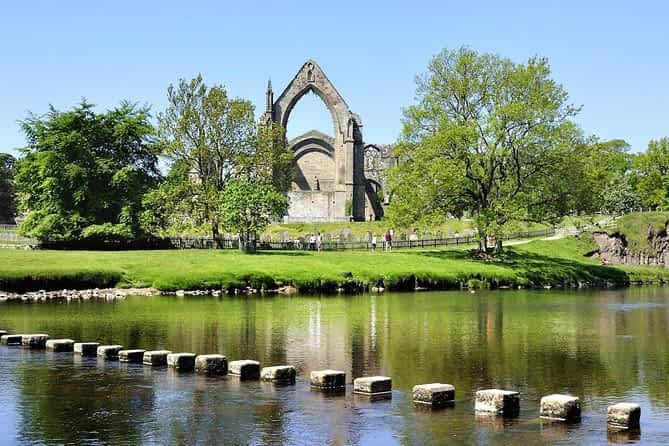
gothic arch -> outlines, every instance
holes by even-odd
[[[364,170],[364,148],[361,118],[351,111],[342,97],[317,63],[312,60],[307,60],[275,102],[270,82],[266,94],[266,109],[260,121],[265,122],[273,121],[280,124],[286,129],[291,113],[295,106],[307,93],[312,92],[320,98],[331,115],[334,131],[332,138],[319,132],[311,131],[288,142],[288,146],[294,151],[297,171],[293,191],[301,193],[300,197],[304,198],[309,192],[311,203],[326,198],[332,212],[328,211],[329,218],[337,220],[346,220],[352,217],[357,220],[365,219],[366,184]],[[289,217],[300,214],[305,215],[304,206],[300,207],[300,201],[296,198],[294,207],[289,210]],[[312,183],[317,183],[315,190]]]
[[[274,104],[273,111],[273,119],[285,128],[293,108],[302,97],[309,92],[315,93],[323,102],[332,115],[333,125],[335,131],[334,138],[345,136],[352,118],[357,126],[361,126],[358,117],[352,113],[342,97],[315,61],[310,60],[305,63]]]

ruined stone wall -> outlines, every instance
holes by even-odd
[[[288,223],[293,222],[324,222],[342,220],[335,215],[335,192],[331,191],[292,191],[288,193],[289,203],[288,215],[284,218],[284,222]]]

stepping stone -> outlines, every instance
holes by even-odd
[[[280,383],[294,384],[296,377],[296,371],[294,367],[289,365],[280,366],[264,367],[261,371],[260,378],[265,381],[270,381]]]
[[[312,371],[310,374],[310,383],[312,387],[324,390],[333,390],[344,389],[346,384],[346,375],[344,371],[328,370],[323,370],[319,371]]]
[[[260,364],[258,361],[250,360],[237,360],[229,362],[229,374],[237,376],[243,380],[258,380],[260,377]]]
[[[578,397],[568,395],[556,394],[541,397],[540,406],[540,417],[545,419],[561,421],[580,421],[581,412],[580,401]]]
[[[226,375],[228,372],[228,364],[227,359],[224,355],[216,354],[209,354],[205,355],[198,355],[195,359],[195,372],[202,373],[209,375]]]
[[[196,355],[192,353],[171,353],[167,355],[167,363],[168,367],[175,369],[176,371],[185,372],[194,370],[195,359]]]
[[[78,343],[74,343],[73,350],[74,348],[74,353],[80,354],[82,356],[96,356],[98,347],[99,347],[99,343],[95,342],[82,342]]]
[[[0,344],[5,345],[21,345],[22,341],[22,335],[11,335],[5,334],[0,337]]]
[[[100,345],[97,349],[97,355],[107,360],[114,360],[118,359],[118,355],[123,346],[119,345]]]
[[[165,350],[158,350],[156,351],[148,351],[144,352],[143,358],[143,362],[145,365],[156,366],[167,366],[167,356],[173,352]]]
[[[53,352],[72,352],[74,348],[74,340],[68,339],[50,339],[46,341],[46,350]]]
[[[519,392],[496,389],[488,389],[484,390],[476,391],[475,406],[475,411],[482,412],[488,412],[503,415],[518,415],[520,408],[520,396]]]
[[[390,394],[392,389],[392,381],[390,377],[380,376],[374,376],[370,377],[365,377],[354,379],[354,393],[366,395],[373,395]]]
[[[118,353],[120,363],[121,362],[142,363],[145,351],[146,350],[138,349],[130,349],[128,350],[120,350]]]
[[[454,405],[455,401],[455,387],[449,384],[435,383],[414,386],[412,390],[413,398],[414,403],[429,405],[435,407],[440,407]]]
[[[607,408],[607,424],[613,427],[623,429],[638,429],[640,426],[640,420],[641,410],[640,405],[632,403],[618,403]]]
[[[49,336],[45,334],[27,334],[22,336],[22,345],[27,348],[36,349],[43,349],[46,347],[46,343],[49,338]]]

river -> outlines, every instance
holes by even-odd
[[[119,344],[133,348],[224,354],[230,359],[257,359],[264,365],[294,364],[299,375],[294,387],[173,373],[164,369],[12,347],[0,346],[0,444],[355,444],[366,445],[415,444],[606,444],[610,441],[669,445],[669,287],[638,287],[621,290],[436,292],[332,297],[132,297],[112,302],[0,304],[0,328],[13,333],[48,333],[51,337]],[[326,395],[309,389],[309,371],[330,368],[346,371],[349,384],[353,377],[381,374],[393,377],[393,399],[373,402],[353,395],[350,384],[345,395]],[[472,405],[476,389],[499,388],[521,391],[521,413],[515,419],[476,417]],[[579,424],[546,423],[538,419],[539,399],[551,393],[570,393],[580,397],[584,416]],[[456,407],[430,411],[412,406],[411,386],[431,382],[449,383],[456,387]],[[632,433],[606,432],[606,406],[622,401],[635,402],[642,406],[641,431]]]

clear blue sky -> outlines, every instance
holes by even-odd
[[[156,112],[165,106],[166,89],[169,83],[201,73],[207,83],[223,83],[233,95],[253,100],[258,114],[262,112],[266,80],[271,76],[277,96],[306,59],[315,58],[363,123],[366,142],[393,143],[400,130],[401,109],[414,100],[414,76],[424,70],[431,56],[444,47],[455,48],[463,45],[522,61],[535,54],[549,57],[555,79],[564,84],[574,103],[585,107],[577,119],[587,134],[626,139],[636,152],[645,148],[649,139],[669,136],[669,1],[496,1],[492,2],[438,1],[306,1],[302,2],[210,1],[23,1],[3,1],[0,11],[0,151],[10,151],[25,144],[17,123],[28,111],[43,114],[50,103],[61,109],[71,107],[83,97],[105,109],[125,98],[151,105]],[[331,132],[328,113],[313,95],[298,103],[288,125],[289,136],[313,128]]]

